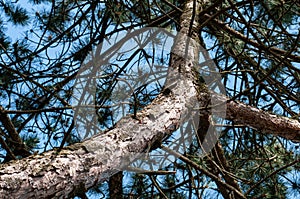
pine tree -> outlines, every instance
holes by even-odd
[[[300,5],[297,0],[247,1],[192,1],[161,0],[155,1],[126,1],[118,0],[96,1],[64,0],[55,1],[41,0],[0,2],[0,147],[1,151],[0,182],[0,198],[20,197],[29,198],[92,198],[97,195],[114,198],[292,198],[300,195],[299,158],[300,127],[299,118],[300,91],[299,20]],[[142,46],[147,42],[151,45],[138,49],[118,48],[118,38],[130,33],[137,34],[136,41]],[[188,37],[176,37],[180,42],[170,46],[165,38],[166,32],[169,37],[176,31]],[[216,108],[217,100],[226,102],[226,114],[223,121],[214,117],[224,110]],[[139,34],[146,27],[158,27],[166,31],[162,34],[150,35],[151,31]],[[194,120],[183,120],[184,113],[191,110],[197,113]],[[169,154],[168,158],[153,163],[151,158],[160,153]],[[80,99],[80,85],[94,85],[83,91],[85,97]],[[87,79],[83,76],[90,70],[95,70],[93,78]],[[209,132],[211,128],[222,132],[217,137]],[[178,102],[175,95],[178,90],[184,90]],[[135,159],[131,153],[148,155]],[[198,100],[195,107],[189,107],[194,98]],[[185,51],[187,42],[194,51]],[[186,53],[187,59],[180,58],[179,53]],[[215,72],[209,67],[212,63],[217,66]],[[182,77],[186,78],[184,86],[180,84]],[[96,53],[102,53],[103,57],[95,58]],[[111,50],[108,54],[103,53],[109,46]],[[214,74],[220,74],[220,81],[216,79]],[[210,90],[220,90],[221,95]],[[123,166],[124,161],[132,164]],[[191,136],[191,140],[181,142]],[[178,142],[183,145],[170,145]],[[209,145],[211,150],[204,152]],[[173,52],[166,52],[169,47]]]

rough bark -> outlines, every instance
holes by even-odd
[[[195,58],[193,53],[198,51],[198,49],[194,49],[191,43],[187,45],[186,38],[187,28],[183,28],[183,34],[179,37],[173,51],[181,55],[187,53],[188,61],[179,56],[173,55],[171,61],[169,74],[166,87],[167,92],[162,92],[152,103],[137,114],[137,118],[133,118],[129,116],[122,118],[112,130],[94,137],[81,143],[65,148],[60,151],[55,150],[47,152],[41,155],[36,155],[6,164],[1,165],[0,170],[0,198],[42,198],[55,197],[67,198],[75,192],[77,187],[82,187],[82,184],[87,189],[102,181],[107,179],[119,169],[135,158],[137,153],[142,153],[145,149],[149,149],[154,142],[161,139],[175,130],[180,126],[181,118],[186,115],[197,100],[197,93],[193,83],[194,82],[192,70]],[[188,20],[182,27],[189,26]],[[190,4],[188,12],[192,12]],[[182,72],[179,75],[179,68]],[[188,3],[192,4],[193,0]],[[187,46],[190,48],[186,51]]]
[[[121,119],[114,129],[98,135],[92,138],[65,148],[60,151],[54,150],[38,155],[33,155],[23,159],[7,163],[0,166],[0,198],[67,198],[75,193],[78,187],[87,189],[107,179],[121,168],[137,157],[137,155],[150,148],[152,144],[171,133],[179,127],[181,118],[188,113],[191,107],[197,99],[197,93],[194,84],[194,78],[192,70],[193,60],[196,60],[194,52],[199,51],[195,45],[188,51],[190,59],[186,61],[179,56],[173,55],[170,65],[169,83],[166,87],[167,92],[162,92],[152,103],[137,114],[137,118],[132,118],[130,115]],[[295,141],[300,141],[300,125],[297,121],[275,116],[252,107],[236,102],[228,102],[228,118],[239,121],[254,128]],[[187,4],[182,18],[187,20],[182,20],[182,33],[192,36],[197,33],[198,23],[196,20],[190,30],[190,20],[194,15],[193,0],[189,0]],[[186,37],[179,37],[177,45],[174,49],[179,54],[186,53]],[[201,94],[199,94],[200,104],[206,104],[207,99],[201,98]],[[227,187],[230,186],[223,183],[222,185]],[[218,180],[218,178],[211,175],[214,179]],[[215,96],[222,99],[222,96]],[[179,69],[182,71],[179,75]],[[200,10],[197,6],[196,10]]]
[[[223,95],[218,94],[211,92],[210,96],[214,100],[214,104],[220,104],[222,107],[225,100],[226,103],[226,119],[234,121],[237,124],[242,124],[250,127],[257,130],[262,133],[282,137],[288,140],[295,142],[300,142],[300,122],[297,120],[273,114],[251,106],[238,101],[231,101],[230,99]],[[199,93],[199,99],[201,102],[201,104],[206,104],[205,101],[207,101],[207,94],[203,93]],[[217,110],[216,106],[214,109]]]
[[[113,130],[59,151],[54,150],[40,155],[36,155],[6,164],[1,165],[0,172],[0,198],[28,198],[63,197],[67,197],[79,186],[83,183],[87,189],[106,179],[116,172],[116,169],[121,168],[123,164],[127,164],[130,160],[132,154],[139,153],[150,147],[152,143],[159,139],[163,138],[166,134],[173,132],[179,125],[181,116],[188,111],[188,107],[194,100],[196,93],[191,80],[189,83],[189,88],[186,88],[187,84],[180,80],[174,89],[175,93],[170,93],[166,96],[162,94],[149,106],[145,108],[142,112],[138,114],[138,119],[134,119],[129,116],[122,119]],[[181,95],[176,95],[175,92],[181,92],[182,90],[186,91]],[[125,157],[129,158],[128,162]]]
[[[253,128],[265,134],[270,134],[275,136],[279,136],[294,142],[300,142],[300,122],[296,120],[281,116],[276,115],[245,104],[237,101],[232,101],[224,96],[216,94],[212,94],[212,97],[221,102],[227,101],[226,105],[227,109],[226,114],[226,118],[230,120],[235,121],[236,123],[245,125]]]

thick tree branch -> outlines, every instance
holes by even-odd
[[[138,154],[149,148],[152,144],[168,135],[179,127],[181,121],[193,106],[197,99],[197,93],[194,84],[193,67],[198,57],[194,52],[199,52],[199,45],[191,42],[187,44],[187,34],[189,23],[188,18],[183,18],[182,25],[182,33],[177,39],[174,50],[178,55],[173,54],[171,59],[169,74],[165,88],[169,92],[162,92],[152,103],[139,113],[135,119],[130,116],[122,118],[112,130],[94,137],[81,143],[76,144],[59,151],[55,150],[39,155],[31,156],[27,158],[6,164],[1,165],[0,170],[0,197],[5,198],[18,197],[24,195],[28,198],[33,198],[39,195],[39,198],[50,197],[68,197],[75,191],[76,187],[83,187],[87,189],[108,178],[123,166],[127,166],[130,161],[138,157]],[[191,6],[193,2],[190,0],[186,15],[191,12]],[[184,55],[189,58],[187,61],[181,56]],[[196,31],[197,25],[193,30]]]
[[[296,142],[300,142],[300,123],[296,120],[290,119],[286,117],[283,117],[266,112],[248,105],[243,104],[243,103],[231,101],[227,103],[227,118],[241,123],[252,127],[267,134],[271,134],[275,136],[280,136],[286,139]]]
[[[294,142],[300,142],[300,122],[296,120],[281,116],[275,115],[243,103],[236,101],[232,101],[224,96],[216,94],[212,94],[212,98],[219,100],[224,103],[224,100],[227,100],[227,104],[226,119],[228,119],[237,122],[237,123],[246,125],[258,130],[265,134],[270,134],[275,136],[279,136]]]
[[[172,95],[168,96],[160,95],[153,103],[140,113],[138,113],[138,120],[134,119],[129,116],[122,119],[113,130],[97,136],[83,142],[64,149],[59,152],[55,150],[39,155],[31,156],[27,158],[6,164],[1,165],[0,172],[0,198],[7,198],[16,197],[26,194],[27,198],[39,196],[40,198],[47,197],[58,197],[62,196],[66,197],[73,192],[75,188],[80,186],[83,181],[86,189],[87,189],[108,178],[120,168],[124,165],[128,164],[130,160],[136,158],[136,154],[142,152],[149,147],[152,143],[178,128],[181,116],[188,110],[187,106],[196,94],[192,84],[186,95]],[[186,85],[182,84],[179,89],[186,89]]]
[[[84,187],[84,189],[88,189],[111,176],[137,158],[154,143],[169,135],[178,128],[183,117],[187,115],[197,99],[198,95],[194,85],[195,79],[192,68],[194,64],[194,60],[199,60],[195,52],[198,52],[197,46],[193,46],[191,41],[187,49],[185,36],[189,33],[193,37],[199,33],[199,26],[196,13],[192,29],[190,29],[190,21],[193,10],[200,11],[200,7],[193,9],[194,0],[189,0],[183,14],[181,23],[183,36],[178,38],[177,44],[174,48],[174,52],[179,53],[179,55],[188,54],[189,59],[186,61],[180,56],[173,54],[171,59],[169,76],[165,88],[169,92],[163,92],[148,106],[138,113],[136,119],[129,116],[122,118],[114,129],[98,135],[82,142],[60,150],[54,150],[38,155],[33,155],[23,159],[7,163],[0,166],[0,198],[18,198],[22,197],[27,198],[66,198],[76,191],[76,187]],[[242,123],[271,134],[281,136],[289,140],[300,142],[300,125],[298,121],[292,120],[267,113],[255,108],[238,102],[230,101],[224,96],[216,95],[212,94],[212,98],[218,98],[219,101],[228,100],[227,106],[227,118]],[[217,176],[203,169],[180,154],[175,154],[188,163],[242,198],[246,198],[237,188],[225,183]],[[200,105],[207,104],[207,99],[200,97]]]

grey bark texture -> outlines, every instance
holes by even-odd
[[[57,149],[38,155],[33,155],[23,159],[10,162],[6,164],[0,165],[0,198],[67,198],[73,195],[77,189],[87,189],[107,179],[145,151],[150,148],[153,143],[160,140],[170,134],[179,127],[180,121],[183,116],[187,114],[192,105],[198,100],[204,100],[199,102],[200,104],[207,104],[207,99],[201,97],[201,93],[197,93],[193,71],[193,60],[197,60],[197,53],[198,49],[197,45],[189,45],[188,56],[192,59],[184,60],[179,56],[173,55],[171,60],[169,78],[167,87],[172,86],[171,92],[167,93],[162,93],[150,104],[137,114],[137,118],[132,118],[130,115],[121,119],[113,129],[84,141],[65,148],[59,151]],[[298,121],[272,115],[255,108],[236,102],[228,102],[227,105],[228,118],[238,121],[246,125],[262,130],[263,132],[281,136],[288,139],[299,142],[300,140],[300,125]],[[193,39],[197,41],[195,37],[199,23],[198,19],[193,10],[193,0],[188,0],[181,18],[181,32],[183,36],[179,38],[174,48],[179,54],[185,52],[186,43],[186,39],[185,35],[190,35]],[[190,19],[194,13],[194,18],[192,29],[190,29]],[[202,5],[197,2],[197,7],[194,11],[199,12]],[[215,96],[221,98],[226,98],[221,96]],[[180,67],[181,74],[178,73]],[[174,79],[177,80],[174,85]]]
[[[182,116],[186,114],[197,99],[197,93],[193,81],[192,71],[194,56],[194,52],[198,50],[190,46],[188,57],[192,58],[189,62],[180,57],[173,55],[170,65],[170,70],[168,78],[169,84],[165,87],[172,87],[171,93],[166,94],[162,93],[148,106],[138,113],[136,119],[129,116],[122,118],[115,127],[114,129],[77,144],[65,148],[60,151],[55,150],[4,164],[0,168],[0,198],[66,198],[74,194],[79,187],[87,189],[108,178],[132,160],[138,157],[136,155],[148,149],[153,143],[171,133],[178,128]],[[182,37],[179,38],[175,47],[175,52],[185,52],[186,42],[185,31],[183,27]],[[183,26],[189,26],[188,22],[183,21]],[[179,68],[184,69],[183,73],[179,74]],[[188,6],[187,12],[192,12]],[[184,78],[178,79],[179,76]]]

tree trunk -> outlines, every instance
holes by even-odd
[[[193,71],[194,60],[198,60],[197,54],[199,46],[191,44],[186,45],[186,35],[191,36],[196,42],[198,33],[199,23],[196,16],[200,12],[202,4],[196,7],[192,4],[199,1],[188,0],[181,18],[181,36],[174,47],[174,51],[179,55],[173,54],[171,59],[169,76],[165,87],[168,92],[163,92],[149,105],[137,114],[137,119],[130,116],[122,118],[115,127],[115,128],[102,134],[97,135],[89,139],[65,148],[60,151],[56,149],[39,155],[33,155],[23,159],[9,162],[0,166],[0,198],[67,198],[72,195],[79,187],[87,189],[107,179],[114,174],[120,169],[126,167],[128,163],[142,155],[145,150],[150,149],[152,144],[171,134],[175,130],[179,127],[182,117],[188,113],[191,106],[200,98],[200,105],[209,103],[204,96],[208,93],[197,93],[194,83],[196,80]],[[281,136],[294,141],[300,141],[300,125],[298,121],[288,119],[271,115],[252,107],[235,102],[227,102],[228,118],[242,122],[242,123],[272,134]],[[188,60],[183,59],[180,55],[187,53]],[[216,98],[226,99],[223,95]],[[194,18],[191,29],[190,22]]]
[[[162,92],[152,103],[137,114],[137,118],[133,118],[129,116],[122,118],[114,128],[106,133],[100,134],[92,138],[65,148],[60,151],[54,150],[38,155],[34,155],[26,158],[1,165],[0,172],[0,198],[40,198],[57,197],[68,198],[76,189],[84,184],[85,188],[87,189],[107,179],[121,168],[137,157],[137,154],[142,153],[145,149],[149,149],[153,143],[171,133],[179,127],[180,121],[183,116],[188,113],[190,107],[197,99],[197,93],[193,83],[194,79],[192,71],[194,56],[194,52],[198,51],[197,46],[194,47],[189,45],[190,49],[186,51],[186,34],[190,25],[188,20],[183,22],[183,33],[174,47],[174,52],[183,54],[188,52],[188,57],[193,58],[187,61],[181,57],[174,54],[171,59],[170,69],[166,87],[169,92]],[[186,14],[191,17],[191,8],[193,1],[190,1]],[[180,75],[179,68],[183,71]]]

